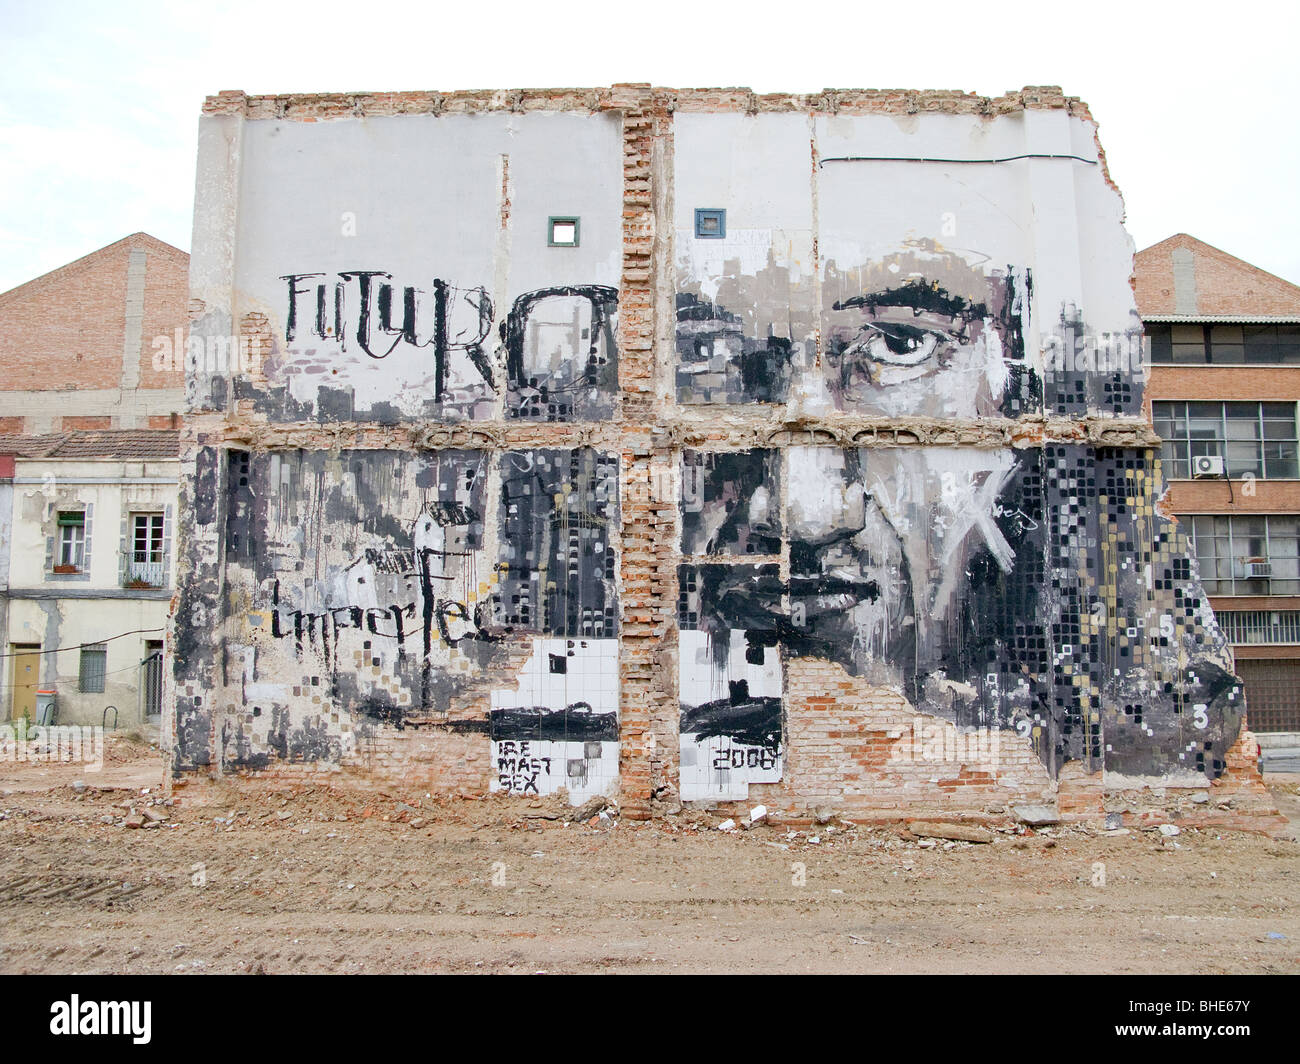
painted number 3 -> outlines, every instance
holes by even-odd
[[[1204,730],[1208,725],[1208,716],[1206,704],[1198,704],[1194,706],[1194,724],[1197,729]]]

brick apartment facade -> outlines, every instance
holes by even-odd
[[[53,691],[59,724],[97,725],[133,726],[160,713],[163,632],[174,581],[174,532],[178,475],[178,425],[184,399],[183,353],[187,324],[188,254],[144,233],[136,233],[0,295],[0,720],[39,720],[38,694]]]
[[[1204,584],[1220,625],[1233,647],[1237,672],[1246,685],[1250,726],[1265,743],[1283,734],[1300,732],[1300,471],[1297,467],[1296,403],[1300,401],[1300,288],[1188,235],[1180,233],[1135,255],[1135,293],[1146,331],[1150,374],[1147,396],[1156,431],[1163,438],[1162,465],[1170,488],[1164,509],[1176,516],[1191,538]]]

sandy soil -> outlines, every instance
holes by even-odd
[[[999,835],[992,845],[926,846],[895,831],[828,824],[798,831],[776,824],[728,834],[711,827],[719,818],[691,812],[651,826],[613,820],[565,824],[551,807],[493,801],[442,803],[427,799],[229,786],[200,795],[178,788],[179,805],[156,806],[161,761],[147,743],[118,740],[99,774],[79,773],[79,766],[0,765],[0,972],[114,973],[129,972],[889,972],[1300,973],[1300,847],[1295,840],[1223,832],[1098,834],[1074,829]],[[1272,784],[1282,811],[1300,823],[1300,780]],[[156,827],[127,829],[124,818],[147,808],[168,819]]]

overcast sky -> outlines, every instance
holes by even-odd
[[[760,92],[856,88],[960,89],[993,96],[1031,84],[1058,84],[1091,105],[1114,178],[1125,196],[1128,227],[1139,250],[1181,230],[1300,284],[1300,149],[1296,113],[1300,84],[1300,4],[1079,2],[1066,6],[927,0],[915,3],[638,0],[636,4],[532,0],[342,2],[249,0],[186,4],[0,0],[0,292],[141,229],[189,251],[196,121],[204,96],[226,88],[261,93],[375,90],[593,86],[633,80],[678,87],[746,85]]]

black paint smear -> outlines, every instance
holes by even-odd
[[[446,318],[447,306],[447,284],[441,280],[434,280],[435,304],[435,321],[434,344],[435,370],[435,400],[440,402],[444,396],[448,343]]]
[[[683,457],[684,466],[701,479],[700,508],[697,512],[683,509],[682,552],[696,554],[779,554],[781,547],[780,486],[780,454],[775,450],[755,449],[735,452],[686,452]],[[774,520],[771,524],[753,525],[749,519],[749,501],[760,488],[768,491]],[[726,508],[726,516],[711,540],[701,542],[705,518],[722,506]]]
[[[743,335],[742,318],[723,307],[703,300],[691,293],[677,293],[675,302],[677,327],[675,343],[678,357],[676,381],[679,402],[784,402],[788,395],[794,349],[791,339],[771,335],[761,338]],[[718,341],[724,341],[733,355],[725,367],[722,385],[705,385],[686,367],[708,363]]]
[[[559,711],[543,707],[518,707],[495,709],[490,712],[490,734],[493,741],[510,740],[557,741],[617,741],[619,734],[617,714],[613,712],[595,713],[586,702],[576,702]]]
[[[619,524],[617,457],[588,449],[540,450],[508,453],[502,457],[499,522],[502,565],[506,567],[493,600],[497,623],[549,635],[585,638],[611,638],[617,635],[618,615],[611,533]]]
[[[880,597],[880,585],[874,580],[854,581],[829,577],[792,577],[788,585],[791,596],[810,597],[821,595],[849,594],[859,599],[874,602]]]
[[[733,629],[760,631],[780,631],[783,619],[781,599],[786,589],[780,578],[778,566],[773,564],[757,566],[747,565],[706,564],[697,566],[682,566],[679,578],[689,575],[698,587],[699,615],[696,623],[683,626],[708,632],[712,636],[723,637]]]
[[[982,303],[977,304],[963,297],[951,295],[936,283],[928,282],[923,279],[917,279],[889,289],[850,298],[833,304],[834,311],[862,307],[874,312],[878,307],[896,307],[912,309],[918,315],[925,312],[972,321],[984,318],[988,313],[986,305]]]
[[[774,755],[780,752],[782,741],[782,706],[780,697],[765,696],[754,698],[729,698],[712,701],[699,706],[682,705],[679,730],[681,735],[701,739],[716,737],[726,737],[739,744],[763,748]]]
[[[192,493],[192,503],[195,523],[200,526],[211,525],[216,519],[218,495],[219,453],[217,449],[210,446],[205,446],[198,449],[196,456]]]
[[[339,276],[347,280],[357,279],[359,288],[359,315],[355,337],[359,346],[371,359],[382,359],[388,356],[401,340],[400,334],[395,338],[386,351],[381,354],[374,353],[370,347],[371,284],[372,278],[378,277],[391,279],[391,275],[383,271],[358,270],[360,271],[340,272]]]
[[[612,329],[612,319],[617,310],[618,289],[601,285],[551,286],[527,292],[516,299],[506,319],[500,326],[500,335],[505,349],[511,416],[537,420],[565,421],[577,419],[582,420],[603,416],[612,409],[612,393],[617,390],[617,351]],[[574,365],[569,387],[581,384],[608,392],[593,405],[587,396],[578,396],[576,404],[571,397],[558,405],[566,407],[561,413],[552,415],[550,399],[563,397],[546,394],[540,403],[529,396],[534,386],[524,366],[524,351],[530,317],[537,303],[556,296],[586,298],[591,306],[591,321],[588,351],[580,370]],[[601,366],[596,357],[602,337],[609,356],[609,365]]]
[[[176,713],[176,739],[173,757],[173,764],[176,771],[185,771],[212,764],[211,739],[212,719],[210,710],[201,705],[201,699],[181,696],[177,698]]]
[[[286,342],[295,341],[297,329],[297,316],[296,295],[306,295],[309,289],[296,287],[296,281],[312,277],[324,277],[325,273],[308,273],[297,275],[284,275],[279,278],[288,282],[289,289],[288,296],[288,304],[286,319]]]
[[[994,309],[1008,372],[1008,379],[999,410],[1005,416],[1013,418],[1025,413],[1036,413],[1043,408],[1043,382],[1036,369],[1026,362],[1024,337],[1026,325],[1023,315],[1027,315],[1032,304],[1033,281],[1031,271],[1027,268],[1023,271],[1024,281],[1023,311],[1018,312],[1014,309],[1018,299],[1016,268],[1009,265],[1006,270],[1000,304]]]

